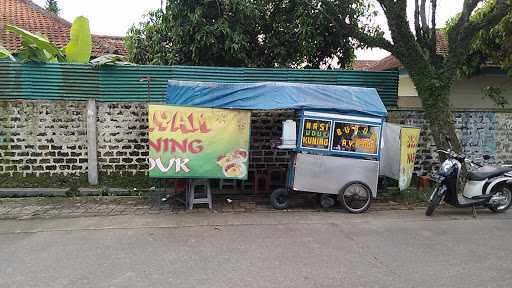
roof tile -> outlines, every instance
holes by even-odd
[[[401,63],[394,55],[390,55],[378,61],[374,66],[368,68],[368,70],[373,71],[380,71],[396,69],[401,69],[405,67]],[[436,51],[436,54],[446,56],[448,53],[448,42],[445,36],[441,31],[437,31]]]
[[[29,0],[0,0],[0,43],[6,48],[11,51],[16,51],[21,48],[21,41],[15,34],[5,31],[5,24],[14,25],[34,33],[39,33],[45,35],[48,39],[59,47],[64,47],[69,40],[69,32],[71,27],[71,23],[43,9]],[[98,56],[106,54],[115,54],[126,55],[127,53],[122,37],[96,35],[92,35],[93,44],[92,53],[93,56]]]

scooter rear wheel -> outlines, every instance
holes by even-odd
[[[499,189],[496,194],[497,195],[504,197],[506,199],[503,204],[499,205],[489,205],[488,208],[492,211],[498,213],[502,213],[506,211],[511,207],[512,203],[512,192],[510,188],[505,186],[501,186],[497,188],[493,188],[493,190],[495,189]]]

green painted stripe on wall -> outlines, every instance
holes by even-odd
[[[26,64],[6,62],[0,62],[0,99],[68,100],[85,100],[94,98],[100,101],[148,101],[147,83],[139,81],[142,77],[151,77],[151,101],[156,102],[164,101],[166,92],[167,80],[171,79],[189,81],[234,82],[263,82],[267,81],[308,83],[376,88],[381,98],[386,106],[396,106],[398,90],[398,71],[377,72],[344,70],[315,70],[219,67],[138,65],[134,66],[109,66],[96,70],[89,65],[53,63],[49,64]]]

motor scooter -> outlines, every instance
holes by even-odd
[[[431,216],[435,210],[442,201],[456,208],[464,208],[473,207],[473,216],[476,216],[475,207],[482,206],[486,207],[495,212],[501,213],[509,209],[512,203],[512,167],[494,167],[484,166],[465,157],[465,155],[454,152],[449,138],[446,138],[450,148],[447,150],[439,149],[437,153],[442,153],[446,155],[446,159],[441,165],[438,171],[431,178],[436,184],[435,188],[431,195],[429,205],[426,210],[426,215]],[[466,163],[474,169],[467,173],[466,181],[462,195],[457,194],[458,181],[462,168],[462,163]],[[483,155],[485,160],[491,159],[489,155]]]

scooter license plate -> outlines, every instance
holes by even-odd
[[[432,181],[438,183],[440,183],[446,178],[440,175],[432,175],[431,178]]]

